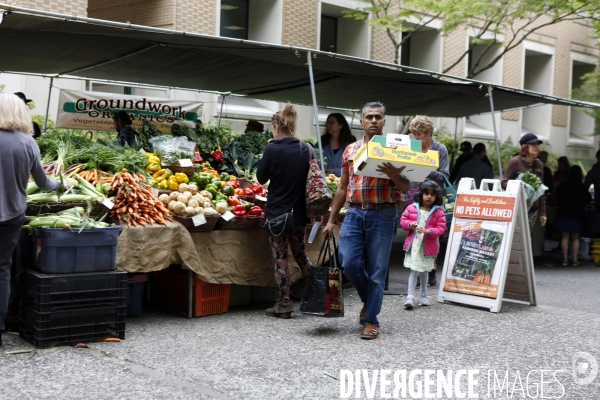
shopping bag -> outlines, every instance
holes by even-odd
[[[447,226],[450,226],[452,220],[456,198],[457,191],[455,187],[451,184],[447,177],[444,175],[446,186],[442,191],[443,195],[443,205],[442,205],[446,220]]]
[[[306,203],[307,217],[312,218],[330,213],[329,212],[333,197],[326,183],[322,172],[318,166],[316,158],[309,161],[310,165],[306,183]]]
[[[331,239],[325,239],[322,245],[316,265],[310,267],[308,276],[300,306],[300,311],[305,314],[327,317],[344,317],[344,309],[342,285],[342,274],[337,257],[335,238]]]

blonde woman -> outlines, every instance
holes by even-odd
[[[5,320],[10,294],[10,271],[12,260],[12,254],[17,244],[24,217],[26,206],[26,189],[30,174],[40,188],[49,191],[57,189],[60,185],[59,181],[47,179],[41,164],[39,148],[32,137],[33,131],[33,124],[25,104],[19,97],[13,94],[0,94],[0,263],[0,347],[2,343],[1,333],[5,330]]]
[[[257,180],[263,184],[270,180],[269,186],[268,205],[265,211],[265,219],[271,219],[276,218],[293,210],[294,226],[292,230],[277,236],[269,232],[269,238],[275,263],[275,278],[279,288],[280,298],[274,307],[267,309],[266,314],[277,318],[290,319],[293,309],[293,305],[290,296],[290,273],[288,265],[288,242],[293,256],[301,270],[303,277],[307,276],[311,263],[306,254],[305,241],[305,229],[307,222],[305,188],[309,167],[309,160],[314,157],[314,149],[309,145],[301,143],[295,136],[297,113],[292,104],[287,104],[284,109],[272,116],[273,137],[267,145],[257,169]]]

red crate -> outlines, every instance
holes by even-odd
[[[188,272],[177,266],[156,272],[152,272],[151,300],[154,305],[165,309],[187,314],[188,306]],[[207,283],[199,279],[193,273],[192,282],[192,316],[197,317],[224,313],[228,311],[230,292],[230,284],[215,284]]]

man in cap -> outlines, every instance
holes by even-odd
[[[264,125],[256,120],[249,120],[246,126],[244,133],[253,132],[260,132],[260,133],[264,132]]]
[[[468,141],[463,141],[460,145],[460,151],[463,153],[457,159],[454,165],[449,178],[450,182],[454,183],[457,177],[459,172],[462,165],[468,161],[473,157],[472,148],[472,144]]]
[[[40,137],[41,135],[41,130],[39,126],[36,122],[32,121],[34,134],[33,137],[34,139]],[[21,99],[26,105],[33,100],[30,99],[26,99],[28,98],[21,92],[15,92],[14,95],[15,95]]]

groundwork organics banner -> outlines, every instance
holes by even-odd
[[[142,121],[146,120],[159,129],[162,133],[171,133],[171,126],[176,123],[180,125],[194,126],[196,120],[200,118],[203,104],[198,102],[109,93],[65,90],[61,90],[59,100],[58,116],[56,126],[62,128],[111,131],[114,129],[112,116],[115,112],[123,110],[129,114],[135,128],[142,127]]]

